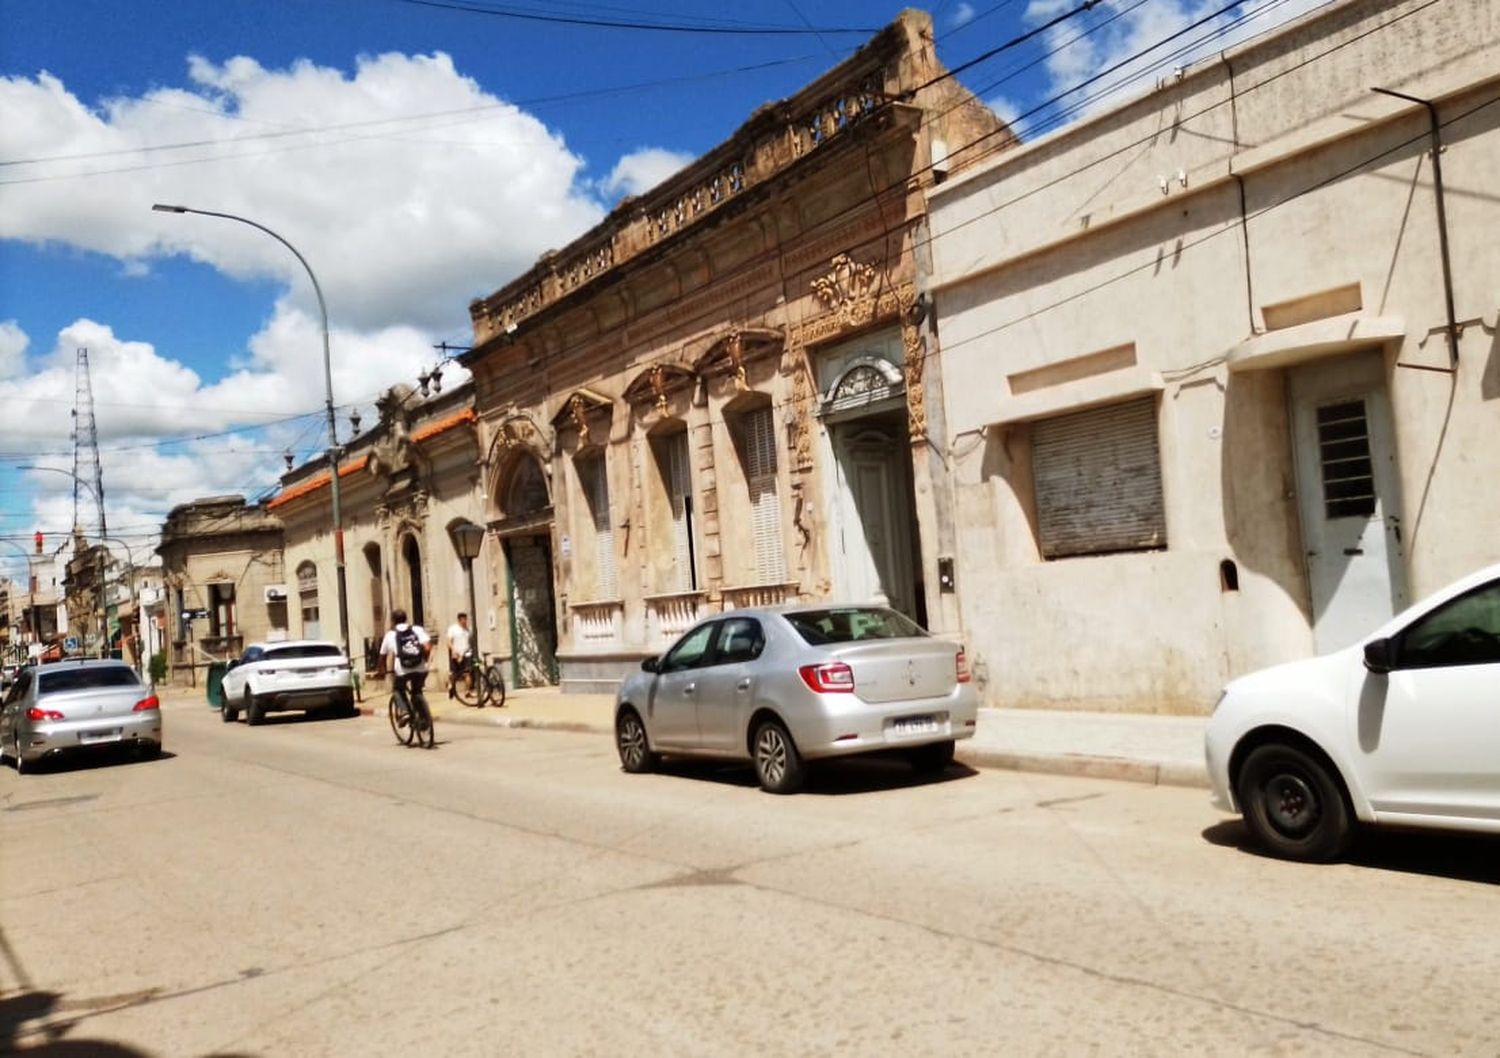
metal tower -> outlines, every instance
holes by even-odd
[[[74,446],[74,534],[81,528],[79,513],[79,493],[81,488],[92,488],[97,509],[98,531],[101,547],[107,532],[104,503],[104,493],[87,349],[79,348],[77,352],[76,387],[73,436]]]

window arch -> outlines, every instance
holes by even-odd
[[[541,512],[551,506],[551,499],[543,469],[536,457],[529,453],[521,453],[514,458],[499,497],[500,515],[508,519],[526,518]]]

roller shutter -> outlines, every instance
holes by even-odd
[[[1166,536],[1155,399],[1151,397],[1038,421],[1033,428],[1033,464],[1041,553],[1046,558],[1165,548]]]

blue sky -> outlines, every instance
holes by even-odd
[[[17,469],[28,464],[70,468],[76,348],[89,348],[111,533],[143,555],[167,509],[196,496],[236,491],[254,498],[274,488],[285,449],[304,459],[323,446],[323,381],[315,302],[296,260],[267,236],[228,221],[150,212],[153,200],[242,214],[278,230],[309,258],[328,299],[342,431],[351,405],[371,420],[373,395],[436,361],[435,342],[468,342],[467,305],[596,222],[624,194],[644,190],[730,134],[761,103],[788,95],[845,56],[900,11],[900,3],[748,0],[731,8],[669,0],[588,4],[514,0],[0,0],[0,503],[0,541],[24,542],[40,528],[54,547],[73,522],[72,490],[67,475]],[[964,74],[962,81],[1009,119],[1226,7],[1221,0],[1106,0]],[[1079,6],[1077,0],[934,0],[938,56],[953,67]],[[1179,63],[1317,6],[1316,0],[1249,0],[1126,69],[1149,83],[1153,63]],[[565,24],[499,15],[499,11],[574,19],[714,29],[708,33]],[[1052,110],[1018,123],[1024,139],[1046,132]],[[19,567],[13,548],[0,543],[0,573]],[[1097,87],[1130,91],[1122,73]]]

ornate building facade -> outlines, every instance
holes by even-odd
[[[849,59],[789,99],[760,108],[732,137],[644,196],[623,201],[600,225],[471,308],[476,343],[463,362],[472,372],[488,540],[482,562],[500,608],[520,685],[556,682],[575,690],[611,690],[620,675],[708,612],[811,598],[883,599],[941,633],[959,630],[951,571],[954,540],[942,452],[935,335],[919,279],[926,242],[926,196],[933,183],[1014,142],[1008,130],[937,64],[928,17],[908,11]]]

